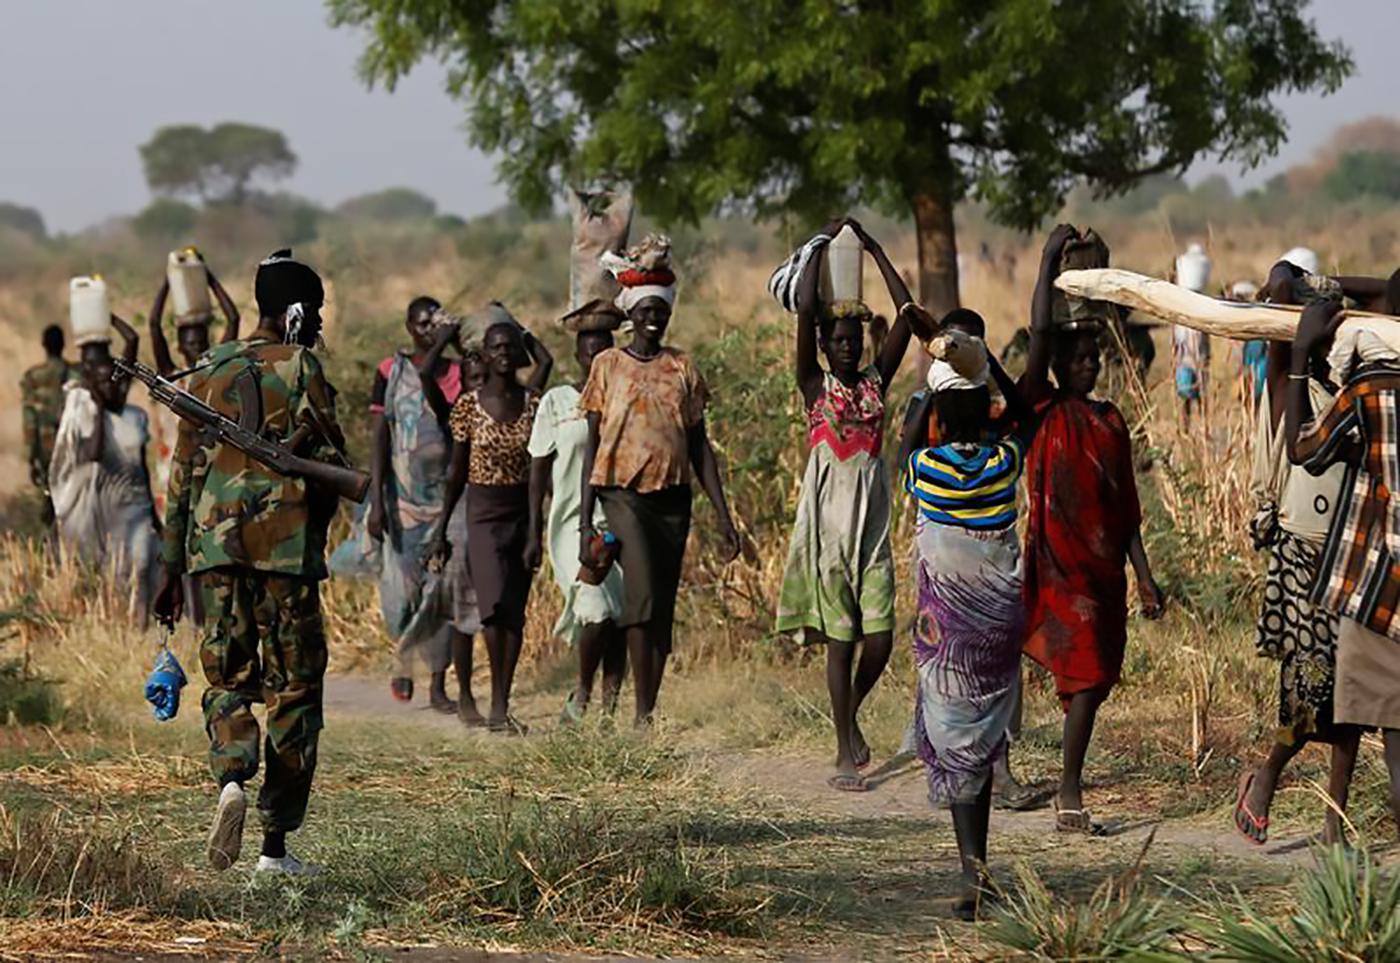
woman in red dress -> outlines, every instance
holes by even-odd
[[[1098,709],[1120,677],[1126,640],[1127,604],[1126,563],[1132,564],[1145,617],[1160,617],[1165,600],[1150,571],[1140,535],[1141,511],[1134,477],[1131,441],[1123,416],[1112,402],[1091,399],[1101,367],[1097,326],[1057,330],[1052,325],[1051,297],[1064,243],[1076,236],[1075,228],[1061,224],[1046,243],[1032,309],[1032,338],[1022,394],[1039,411],[1041,420],[1027,459],[1028,521],[1024,555],[1024,591],[1027,613],[1026,653],[1053,674],[1064,710],[1063,771],[1056,804],[1058,830],[1090,833],[1093,827],[1082,798],[1082,767]],[[1053,367],[1056,387],[1047,379]]]

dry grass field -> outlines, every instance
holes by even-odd
[[[14,415],[0,426],[0,492],[5,500],[0,561],[0,961],[62,953],[374,959],[396,946],[464,946],[635,955],[952,959],[1146,959],[1231,944],[1225,924],[1250,925],[1237,899],[1274,914],[1307,903],[1298,886],[1346,885],[1350,869],[1313,870],[1306,837],[1321,826],[1325,754],[1308,749],[1288,776],[1273,812],[1278,844],[1252,851],[1233,835],[1229,815],[1237,772],[1266,748],[1275,721],[1276,666],[1254,656],[1252,623],[1263,568],[1247,537],[1250,422],[1237,402],[1229,346],[1215,347],[1210,421],[1187,436],[1177,426],[1165,332],[1146,389],[1120,395],[1142,456],[1147,548],[1173,607],[1162,623],[1132,622],[1124,684],[1104,709],[1088,768],[1090,806],[1117,829],[1108,839],[1057,839],[1044,813],[1000,819],[993,829],[993,869],[1008,891],[1011,913],[973,927],[946,918],[956,861],[951,828],[922,802],[919,772],[897,763],[872,794],[833,800],[820,786],[831,742],[820,661],[772,634],[771,619],[805,448],[789,367],[791,326],[763,289],[784,239],[720,227],[677,237],[684,277],[673,340],[695,352],[717,398],[709,420],[748,551],[727,569],[716,562],[702,505],[688,558],[674,675],[668,676],[659,731],[645,738],[595,718],[578,733],[554,725],[570,677],[569,652],[547,637],[558,603],[551,579],[540,577],[531,604],[519,704],[534,732],[523,741],[490,740],[386,699],[389,651],[371,585],[333,580],[326,594],[334,676],[317,788],[299,852],[333,867],[324,881],[268,886],[241,867],[219,877],[202,866],[202,839],[216,792],[205,771],[195,679],[176,723],[152,723],[139,694],[158,636],[125,623],[121,597],[101,574],[56,561],[37,540],[19,445],[16,377],[37,356],[37,330],[59,312],[67,273],[97,267],[115,278],[120,314],[143,316],[151,280],[111,245],[55,257],[0,283],[0,402]],[[562,379],[572,376],[571,351],[553,322],[564,287],[566,228],[552,223],[522,225],[507,252],[434,237],[321,239],[300,252],[332,281],[328,357],[347,425],[363,453],[364,409],[374,363],[399,343],[401,308],[414,294],[433,293],[461,309],[498,296],[554,346]],[[1119,265],[1160,274],[1189,239],[1209,242],[1220,282],[1262,275],[1277,254],[1299,242],[1315,247],[1329,266],[1360,274],[1395,264],[1400,214],[1358,219],[1340,214],[1279,225],[1246,222],[1184,234],[1155,213],[1102,226]],[[1039,242],[987,228],[969,214],[963,250],[989,242],[997,263],[967,258],[963,301],[986,315],[995,349],[1025,320]],[[1060,718],[1052,687],[1028,670],[1025,735],[1013,752],[1021,778],[1044,783],[1057,773]],[[867,731],[881,761],[893,756],[913,707],[908,633],[871,703]],[[1379,747],[1365,745],[1350,816],[1366,852],[1385,862],[1396,832],[1386,810]],[[251,316],[251,272],[211,247],[210,257]],[[882,224],[895,263],[913,264],[912,236]],[[197,666],[194,636],[183,627],[172,642],[187,669]],[[896,555],[908,576],[909,519],[896,527]],[[894,413],[912,390],[912,373],[891,392]],[[901,620],[912,614],[912,577],[897,602]]]

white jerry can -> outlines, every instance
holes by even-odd
[[[828,304],[837,302],[858,301],[862,300],[862,276],[864,249],[859,237],[849,225],[844,225],[828,246],[822,272],[822,298]]]
[[[111,315],[105,281],[99,275],[74,277],[70,279],[70,326],[74,341],[78,346],[111,339],[112,333],[110,319]]]
[[[205,265],[194,248],[188,247],[177,251],[170,252],[167,267],[167,276],[177,325],[207,321],[213,312]]]

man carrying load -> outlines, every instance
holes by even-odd
[[[287,853],[284,835],[301,827],[316,763],[327,652],[318,585],[326,576],[326,532],[337,503],[335,493],[304,477],[279,474],[244,451],[182,419],[169,483],[163,553],[165,573],[156,604],[157,617],[171,626],[183,607],[181,575],[198,574],[207,619],[200,657],[209,686],[202,699],[213,771],[222,788],[207,851],[215,869],[227,869],[239,856],[246,804],[243,785],[258,772],[261,733],[251,705],[267,704],[266,773],[257,802],[264,835],[257,871],[310,876],[323,871]],[[324,293],[317,273],[282,250],[260,263],[255,284],[260,324],[248,338],[213,347],[189,382],[189,393],[229,418],[313,461],[335,461],[344,442],[334,409],[334,392],[309,348],[317,342]]]

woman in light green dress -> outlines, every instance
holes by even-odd
[[[579,579],[580,510],[581,476],[588,435],[587,419],[579,410],[580,386],[586,382],[594,356],[613,345],[613,330],[621,320],[621,315],[594,304],[588,329],[577,332],[576,355],[582,373],[578,383],[554,387],[541,398],[529,444],[532,466],[530,482],[530,533],[527,545],[527,563],[536,569],[543,559],[543,536],[547,534],[549,556],[555,580],[563,596],[563,605],[553,633],[578,649],[579,670],[576,688],[568,697],[562,718],[568,723],[580,720],[591,699],[594,678],[601,663],[603,671],[603,701],[608,712],[614,708],[627,668],[625,638],[614,622],[621,610],[622,576],[615,564],[598,586]],[[547,522],[544,513],[545,495],[552,492]]]

